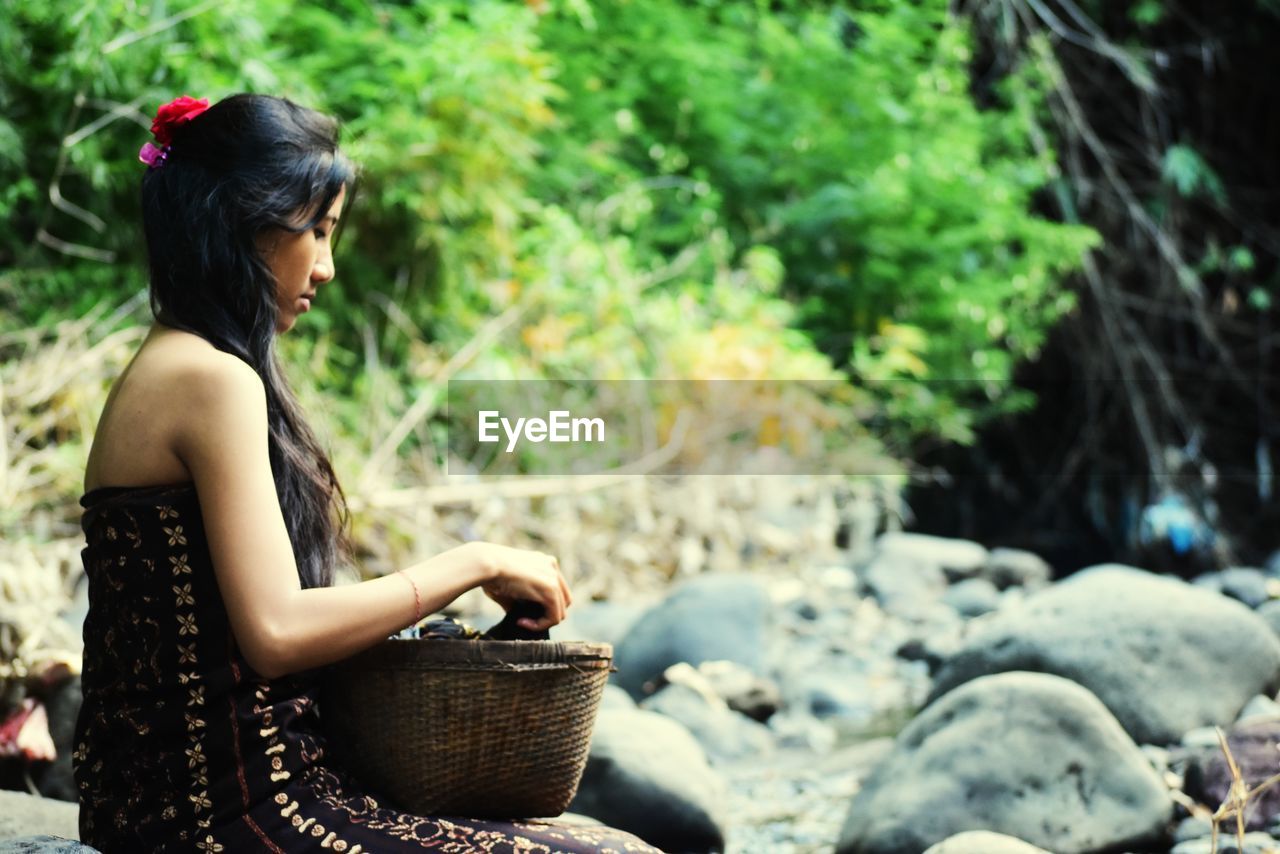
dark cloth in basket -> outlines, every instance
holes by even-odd
[[[574,826],[558,821],[502,821],[409,815],[391,808],[330,759],[316,708],[318,682],[311,673],[266,681],[249,666],[235,643],[213,571],[194,484],[163,487],[105,487],[83,495],[84,567],[88,576],[90,605],[84,628],[83,705],[77,722],[73,763],[79,797],[81,840],[105,852],[345,852],[349,854],[416,851],[467,852],[656,852],[632,835],[611,828]]]

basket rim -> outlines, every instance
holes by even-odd
[[[427,669],[436,664],[443,666],[472,666],[497,669],[541,669],[558,666],[571,666],[583,668],[608,667],[613,661],[613,647],[610,643],[582,641],[509,641],[473,639],[399,638],[393,636],[349,658],[341,664],[364,668],[385,666]]]

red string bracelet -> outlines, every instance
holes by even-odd
[[[423,617],[421,606],[421,602],[419,592],[416,584],[411,577],[407,574],[405,570],[401,569],[396,574],[402,575],[411,586],[414,594],[414,604],[415,612],[414,623],[416,624]]]

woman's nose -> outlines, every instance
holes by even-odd
[[[312,281],[318,283],[324,283],[333,279],[335,274],[335,268],[332,253],[328,251],[319,254],[313,266],[311,276]]]
[[[318,261],[313,267],[311,275],[311,281],[318,283],[325,283],[333,279],[335,272],[333,263],[330,259],[329,261]]]

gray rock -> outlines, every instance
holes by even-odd
[[[1212,836],[1212,823],[1208,818],[1188,817],[1178,823],[1173,832],[1173,843],[1177,843]]]
[[[1018,672],[982,677],[960,687],[926,709],[898,735],[893,754],[873,772],[854,797],[837,846],[837,854],[881,854],[922,850],[964,830],[985,829],[1010,835],[1059,854],[1075,854],[1151,844],[1162,838],[1174,807],[1165,783],[1099,700],[1077,683],[1047,674]]]
[[[1205,573],[1193,579],[1192,584],[1210,589],[1241,602],[1251,608],[1257,608],[1270,599],[1268,579],[1261,569],[1242,567],[1234,567],[1215,572]]]
[[[1238,847],[1235,835],[1220,830],[1215,854],[1270,854],[1276,850],[1277,846],[1276,840],[1268,834],[1260,832],[1245,833],[1243,850]],[[1170,854],[1213,854],[1212,837],[1204,837],[1180,842],[1171,849]]]
[[[1046,672],[1072,679],[1094,692],[1138,742],[1158,744],[1176,743],[1188,730],[1205,725],[1229,725],[1251,696],[1265,692],[1280,672],[1280,640],[1258,616],[1238,602],[1185,583],[1131,568],[1108,565],[1087,570],[1028,597],[1019,607],[1003,609],[985,619],[937,675],[930,702],[968,680],[991,673],[1018,670]]]
[[[806,621],[812,621],[817,619],[821,612],[818,606],[808,599],[802,598],[789,603],[787,607],[797,616]]]
[[[766,726],[731,710],[718,696],[704,694],[688,684],[670,684],[641,702],[640,708],[660,713],[680,723],[696,738],[712,761],[716,763],[771,755],[775,747],[773,734]]]
[[[922,662],[927,668],[930,674],[936,674],[960,648],[960,641],[957,635],[941,635],[929,633],[922,636],[912,637],[899,646],[894,654],[903,660]]]
[[[820,569],[817,573],[817,580],[819,585],[825,593],[852,593],[856,591],[858,583],[857,573],[852,567],[843,565],[832,565]]]
[[[947,578],[941,566],[904,554],[884,552],[875,554],[859,572],[864,591],[874,598],[886,612],[907,619],[917,619],[926,615],[930,606],[939,601],[947,589]]]
[[[1223,594],[1234,598],[1255,609],[1274,597],[1275,579],[1269,579],[1262,569],[1247,567],[1237,567],[1223,570],[1220,574]]]
[[[75,840],[45,835],[34,835],[0,841],[0,854],[98,854],[97,849],[84,845]]]
[[[1266,621],[1275,633],[1280,637],[1280,600],[1271,600],[1259,606],[1256,610],[1257,615]]]
[[[1043,849],[1011,836],[980,830],[959,833],[927,849],[923,854],[1051,854]]]
[[[616,647],[626,633],[644,613],[645,607],[619,602],[606,601],[575,604],[567,613],[566,619],[551,630],[552,640],[579,640],[610,643]]]
[[[1154,745],[1139,745],[1140,749],[1153,769],[1162,773],[1170,767],[1171,753],[1169,749]]]
[[[1280,720],[1280,704],[1270,697],[1265,695],[1258,695],[1250,699],[1240,713],[1236,722],[1238,724],[1255,721],[1268,720],[1273,721]]]
[[[663,602],[647,611],[626,634],[615,648],[616,682],[638,700],[646,695],[645,685],[675,663],[686,662],[695,666],[705,661],[722,659],[734,661],[757,673],[763,672],[765,638],[770,616],[770,600],[761,582],[747,576],[727,575],[707,575],[690,580],[673,591]]]
[[[1220,744],[1217,734],[1217,728],[1213,726],[1204,726],[1191,729],[1184,733],[1179,743],[1184,748],[1194,751],[1199,751],[1208,749],[1217,750]]]
[[[611,709],[636,710],[636,703],[626,691],[620,687],[611,683],[605,685],[601,700],[601,710]]]
[[[984,578],[972,578],[960,581],[950,587],[943,595],[942,601],[956,610],[960,615],[970,618],[977,617],[998,609],[1001,603],[1000,594],[993,583]]]
[[[944,572],[948,580],[953,581],[976,576],[988,560],[989,554],[985,547],[972,541],[905,532],[888,532],[878,537],[875,547],[879,555],[905,559],[936,568]]]
[[[78,805],[64,801],[34,796],[21,792],[0,790],[0,839],[45,835],[75,840],[79,839],[78,814]]]
[[[568,809],[635,834],[665,851],[692,852],[716,852],[724,850],[725,838],[724,820],[726,792],[724,781],[711,769],[699,744],[680,724],[656,713],[641,710],[625,711],[610,709],[601,712],[594,730],[586,768],[578,791]]]
[[[769,719],[768,726],[775,735],[778,743],[782,747],[799,749],[821,755],[830,751],[835,747],[838,735],[833,726],[818,719],[806,711],[791,709],[779,712]]]
[[[866,678],[854,679],[845,674],[822,671],[811,671],[797,676],[790,687],[792,704],[819,719],[833,718],[862,719],[870,718],[876,711],[875,703],[870,691],[866,690]]]
[[[1049,564],[1041,557],[1029,551],[1007,548],[996,548],[991,551],[985,564],[980,571],[980,576],[990,581],[1000,590],[1016,586],[1032,590],[1048,585],[1052,579],[1053,571]]]
[[[1280,578],[1280,550],[1276,550],[1268,558],[1264,565],[1264,570],[1271,578]]]
[[[743,666],[731,661],[718,660],[702,662],[697,669],[707,680],[713,690],[731,709],[759,722],[764,722],[780,708],[782,702],[780,688],[773,680],[756,675]]]

